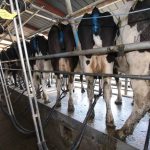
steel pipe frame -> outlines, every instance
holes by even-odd
[[[127,78],[142,80],[150,80],[150,76],[148,75],[128,75],[114,74],[97,73],[93,73],[79,72],[70,72],[60,71],[46,70],[32,70],[32,72],[37,72],[52,73],[57,73],[67,75],[77,75],[75,74],[79,75],[94,76],[109,77],[124,78],[126,79]],[[6,68],[2,68],[5,70],[13,70],[11,71],[16,70],[23,70],[21,69],[16,69]]]
[[[46,150],[48,149],[45,141],[43,130],[42,126],[41,119],[38,106],[36,95],[36,91],[34,85],[32,77],[31,70],[30,66],[29,61],[27,50],[27,48],[24,35],[22,25],[20,13],[19,9],[18,0],[15,0],[16,4],[17,10],[19,21],[20,27],[22,38],[23,44],[25,55],[26,61],[26,65],[29,73],[29,77],[32,87],[33,92],[32,90],[33,98],[34,102],[36,111],[34,112],[33,110],[32,115],[33,115],[33,112],[35,116],[33,116],[33,120],[35,119],[35,121],[37,117],[38,121],[38,127],[34,122],[35,128],[36,128],[40,127],[39,128],[41,139],[41,144],[43,145],[39,145],[39,149],[42,150],[42,149]],[[34,110],[33,103],[32,101],[32,105],[30,102],[30,106],[33,107]],[[29,85],[28,84],[29,89],[30,89]],[[28,94],[29,94],[30,90],[29,90]],[[31,110],[32,112],[32,107]],[[38,139],[38,134],[37,137]],[[28,81],[27,85],[28,83],[29,83]]]
[[[33,4],[32,3],[30,7],[32,8],[33,6],[33,8],[44,12],[50,15],[52,18],[57,19],[61,19],[63,18],[49,11],[37,6]]]
[[[99,5],[98,7],[104,7],[104,5],[109,3],[110,5],[110,1],[112,3],[121,1],[119,0],[110,0],[106,2],[101,2],[101,0],[99,0],[85,7],[84,8],[77,11],[73,13],[69,0],[66,0],[66,4],[68,12],[70,15],[69,15],[64,18],[60,17],[62,18],[58,17],[60,18],[56,18],[62,21],[67,19],[66,18],[76,17],[74,15],[75,14],[77,14],[81,11],[83,11],[84,14],[86,9],[87,10],[89,8],[91,8],[91,10],[94,6]],[[42,33],[50,29],[53,24],[52,25],[48,25],[42,28],[26,37],[26,38],[30,38],[36,34],[38,33]],[[68,20],[72,22],[72,24],[74,24],[73,21],[74,19],[70,19]],[[81,48],[82,47],[78,44],[76,44],[80,47],[78,47],[79,51]],[[43,9],[40,10],[45,12],[45,10]],[[73,31],[75,31],[74,28],[76,27],[73,27]],[[39,8],[37,5],[36,9]],[[33,7],[36,5],[32,5]],[[76,19],[78,18],[74,18]],[[74,34],[76,34],[75,32]],[[47,10],[46,11],[47,13]]]
[[[118,52],[122,53],[120,54],[129,52],[134,51],[141,51],[150,49],[150,41],[146,41],[148,42],[143,42],[128,44],[117,45],[117,46],[104,47],[92,49],[79,51],[75,51],[62,53],[55,54],[43,56],[41,56],[29,58],[29,60],[34,60],[49,59],[53,58],[68,57],[84,55],[90,55],[92,54],[103,55],[111,53],[120,53]],[[2,63],[4,63],[20,61],[19,59],[15,59],[17,60],[6,61],[2,61]],[[119,51],[120,50],[122,51]]]
[[[79,40],[78,34],[75,24],[75,20],[71,19],[68,21],[70,21],[72,28],[75,41],[77,49],[75,50],[80,51],[82,50],[80,41]],[[65,0],[65,2],[67,9],[68,14],[72,14],[73,12],[71,2],[70,0]],[[80,62],[81,70],[83,70],[83,63],[82,59],[83,61],[83,56],[80,55],[79,58]]]
[[[9,96],[8,98],[9,95],[8,90],[6,85],[6,81],[4,77],[1,63],[0,61],[0,78],[3,90],[5,98],[6,103],[8,110],[9,115],[11,116],[15,113],[12,111],[12,105],[10,105],[9,100]]]
[[[45,32],[46,31],[50,29],[52,25],[56,24],[54,23],[52,23],[38,30],[33,33],[32,33],[24,38],[29,39],[33,36],[39,33]]]
[[[48,17],[46,17],[40,14],[35,14],[35,16],[45,19],[49,21],[56,22],[55,20]],[[24,11],[29,14],[34,14],[34,12],[28,10]],[[40,11],[42,10],[38,10],[36,11]],[[42,6],[41,8],[43,8]]]
[[[40,10],[35,11],[37,12],[32,13],[32,15],[25,21],[24,21],[22,25],[24,26],[27,22],[31,20]],[[1,37],[0,42],[5,39],[8,34],[8,33],[6,33]],[[14,31],[14,28],[10,29],[11,30],[8,29],[8,25],[6,29],[9,30],[9,32],[10,32],[10,33]],[[9,25],[12,23],[11,21]],[[43,6],[42,5],[42,7],[43,7]]]
[[[31,109],[33,121],[34,125],[37,138],[38,146],[39,150],[43,150],[43,145],[41,144],[46,141],[45,140],[43,141],[43,138],[42,141],[41,141],[40,134],[42,134],[41,135],[42,137],[43,130],[41,131],[40,124],[39,122],[39,127],[41,132],[39,133],[38,126],[36,120],[37,116],[39,119],[39,112],[36,112],[38,114],[35,114],[35,112],[33,105],[33,100],[32,102],[33,98],[35,100],[34,98],[35,96],[33,91],[33,94],[31,95],[29,86],[28,84],[29,82],[26,70],[24,61],[23,56],[22,47],[21,49],[21,44],[18,31],[17,28],[17,22],[15,17],[13,20],[16,34],[17,38],[17,41],[19,53],[21,61],[21,64],[23,69],[24,77],[26,85],[28,95]],[[16,6],[19,19],[19,23],[21,31],[22,37],[22,38],[24,37],[23,30],[21,24],[21,20],[19,8],[18,3],[18,1],[16,0],[15,1]],[[9,0],[11,8],[11,12],[12,12],[16,11],[14,9],[14,5],[12,0]],[[25,55],[27,54],[26,47],[24,46],[25,51]],[[31,68],[28,68],[29,74],[29,75],[31,74],[30,69]],[[36,108],[37,108],[36,103],[38,101],[35,101],[35,103]],[[28,63],[27,61],[27,67],[28,65],[29,61]],[[39,109],[35,110],[38,111],[38,110]],[[24,42],[25,44],[25,41]]]

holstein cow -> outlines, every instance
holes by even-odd
[[[40,98],[41,98],[42,95],[42,99],[43,97],[45,103],[49,102],[49,99],[47,94],[46,93],[46,84],[47,84],[46,82],[49,77],[49,73],[39,72],[33,72],[33,79],[35,87],[37,93],[37,97]],[[43,56],[48,54],[48,40],[43,36],[37,35],[33,37],[32,37],[30,41],[31,50],[32,52],[31,51],[32,56]],[[34,71],[35,70],[50,70],[52,68],[51,65],[51,61],[49,60],[35,60],[37,61],[32,61],[32,65],[31,65]],[[41,96],[40,91],[40,86],[42,83],[42,88],[43,92]]]
[[[19,54],[17,46],[17,43],[14,42],[6,51],[2,51],[1,54],[1,60],[4,61],[8,61],[16,59],[19,59]],[[22,89],[21,78],[20,76],[22,75],[21,71],[15,70],[6,70],[4,71],[6,79],[7,77],[12,75],[14,82],[15,86],[18,86],[17,81],[17,74],[18,76],[19,87]],[[6,68],[15,69],[19,69],[20,67],[20,63],[18,62],[7,62],[9,63],[5,63],[3,66]]]
[[[150,10],[147,11],[141,12],[140,12],[127,15],[123,16],[120,16],[121,23],[120,32],[120,38],[118,38],[118,44],[124,44],[140,42],[145,41],[150,41]],[[131,114],[121,129],[117,131],[117,135],[122,139],[123,139],[127,136],[133,132],[135,126],[150,108],[150,81],[148,80],[137,80],[131,79],[131,84],[133,91],[134,95],[133,100],[134,98],[134,104],[133,109]],[[118,66],[117,67],[120,72],[123,72],[127,74],[136,75],[150,75],[150,50],[145,50],[141,51],[137,51],[126,53],[125,54],[125,55],[121,57],[121,56],[116,58]],[[124,6],[125,7],[119,9],[121,13],[126,13],[143,9],[150,8],[150,1],[148,0],[145,0],[141,1],[127,1]]]
[[[63,52],[70,52],[74,50],[75,48],[75,42],[72,29],[70,24],[65,25],[63,24],[59,24],[57,25],[53,25],[49,32],[48,39],[49,49],[49,53],[51,54],[55,54]],[[65,58],[55,58],[51,59],[52,66],[54,71],[60,71],[73,72],[77,65],[78,61],[78,57],[69,57]],[[72,75],[68,75],[69,80],[68,83],[69,92],[68,111],[72,112],[73,110],[74,112],[73,97],[72,99],[73,85],[73,77]],[[57,97],[56,101],[58,101],[59,97],[60,97],[61,87],[60,74],[58,73],[56,73],[56,79],[57,93]],[[61,106],[61,102],[57,102],[59,104],[56,106]]]
[[[95,48],[101,47],[110,46],[115,44],[115,39],[117,32],[118,29],[113,19],[113,17],[109,17],[101,18],[99,17],[108,16],[111,14],[108,12],[102,13],[101,14],[97,8],[94,8],[91,14],[85,14],[82,19],[78,27],[78,31],[79,39],[81,43],[82,50],[90,49]],[[86,55],[83,60],[84,70],[84,72],[93,73],[106,73],[111,74],[113,71],[113,55]],[[104,78],[103,85],[103,95],[106,102],[106,120],[107,126],[115,127],[114,126],[114,120],[112,114],[110,103],[111,95],[112,91],[111,90],[111,78],[107,77],[109,78]],[[87,84],[87,92],[89,100],[89,106],[91,105],[94,97],[94,88],[93,81],[94,83],[94,78],[89,76],[86,76]],[[93,119],[94,115],[94,111],[91,116]]]

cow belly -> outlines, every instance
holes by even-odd
[[[71,69],[70,64],[68,59],[66,58],[60,58],[59,63],[59,70],[62,71],[69,71],[70,73]]]
[[[83,62],[84,60],[83,66],[84,64],[84,72],[91,73],[112,73],[113,67],[113,63],[108,63],[107,58],[106,60],[106,55],[100,56],[95,55],[93,56],[89,59],[85,57],[84,56]]]

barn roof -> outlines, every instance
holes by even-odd
[[[59,20],[55,18],[55,17],[50,14],[52,13],[56,15],[56,16],[63,17],[67,16],[67,9],[65,5],[65,0],[33,0],[31,5],[29,9],[28,7],[21,15],[22,21],[24,25],[23,27],[25,36],[26,38],[30,38],[31,37],[37,33],[42,33],[45,35],[47,35],[50,28],[52,24],[56,23]],[[99,3],[103,2],[107,2],[107,7],[103,7],[101,10],[102,11],[106,11],[106,9],[110,11],[113,11],[119,8],[120,3],[124,3],[124,0],[71,0],[71,1],[73,12],[77,12],[81,9],[90,5],[90,4],[98,2]],[[15,40],[15,34],[13,24],[11,21],[8,21],[0,24],[6,25],[5,26],[6,31],[5,33],[0,35],[0,50],[2,50],[3,49],[11,44],[11,38],[12,37],[13,40]],[[1,7],[2,5],[3,0],[0,0]],[[7,29],[9,29],[10,33],[11,33],[11,37],[8,33],[9,33]],[[32,16],[32,17],[29,21],[28,19]],[[82,13],[79,13],[79,15],[82,15]],[[113,2],[115,1],[116,3]]]

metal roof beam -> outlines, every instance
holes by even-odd
[[[36,3],[39,4],[39,6],[44,6],[44,8],[45,8],[43,11],[45,11],[45,9],[49,12],[52,12],[52,14],[54,14],[57,17],[58,16],[64,17],[66,15],[64,14],[65,13],[58,9],[59,9],[53,6],[49,3],[44,0],[36,0]],[[42,11],[42,10],[41,11]],[[55,18],[55,17],[54,18]]]
[[[96,7],[101,9],[108,6],[112,4],[114,4],[122,0],[106,0],[108,1],[104,0],[103,1],[101,0],[97,0],[97,1],[92,3],[81,9],[74,12],[73,13],[66,16],[67,18],[74,17],[74,18],[78,17],[82,15],[86,12],[88,12],[92,11],[93,8]]]

